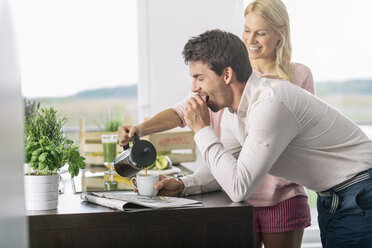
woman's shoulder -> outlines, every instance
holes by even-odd
[[[297,85],[312,93],[314,93],[314,85],[312,73],[309,67],[306,66],[300,63],[293,63],[291,64],[292,74],[292,82]]]
[[[306,74],[311,73],[311,72],[310,68],[303,64],[299,63],[291,63],[291,69],[293,74]]]

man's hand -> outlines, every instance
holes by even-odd
[[[210,119],[208,107],[207,105],[201,97],[200,95],[194,95],[196,96],[190,98],[186,105],[186,107],[184,113],[185,122],[195,133],[206,126],[210,125]]]
[[[128,144],[132,139],[134,135],[134,133],[136,133],[140,136],[141,136],[140,132],[142,131],[137,127],[139,126],[120,126],[118,129],[118,134],[119,144],[120,146],[124,146]]]
[[[176,196],[182,193],[185,187],[182,181],[182,180],[177,179],[172,177],[166,177],[162,175],[159,175],[159,181],[154,185],[154,189],[158,190],[158,195],[165,196]]]

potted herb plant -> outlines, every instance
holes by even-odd
[[[28,164],[27,172],[25,175],[25,189],[26,209],[31,210],[44,210],[57,208],[58,202],[59,171],[64,165],[68,164],[68,170],[72,178],[79,174],[79,169],[85,168],[84,158],[79,153],[78,146],[73,144],[73,141],[65,137],[62,128],[67,121],[67,117],[61,117],[54,108],[43,108],[34,114],[25,118],[25,138],[26,136],[25,149],[26,161]]]

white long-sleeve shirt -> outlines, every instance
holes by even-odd
[[[267,173],[264,178],[254,192],[246,201],[256,207],[262,207],[273,206],[282,201],[298,196],[306,196],[305,190],[302,186],[281,178],[275,177]],[[303,64],[297,63],[291,64],[292,76],[292,83],[293,83],[303,88],[312,93],[314,93],[314,85],[311,70]],[[220,126],[223,110],[215,113],[209,110],[211,123],[211,126],[219,137],[221,133]],[[186,125],[184,118],[184,111],[190,96],[183,101],[176,104],[173,108],[182,120],[181,128]],[[271,76],[253,69],[252,73],[259,77],[264,77]],[[203,170],[204,164],[199,169]]]
[[[321,100],[295,85],[283,80],[260,78],[252,74],[245,87],[237,112],[225,111],[221,122],[221,139],[209,125],[196,133],[194,138],[206,162],[207,168],[200,170],[191,177],[186,177],[182,179],[185,185],[185,192],[190,194],[216,190],[221,186],[233,201],[242,201],[248,198],[261,181],[266,173],[293,181],[317,192],[328,189],[352,177],[359,172],[372,168],[372,143],[356,124],[351,121]]]

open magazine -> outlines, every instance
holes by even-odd
[[[194,207],[203,206],[203,202],[190,199],[177,197],[155,196],[143,196],[135,194],[131,194],[118,192],[109,193],[93,192],[87,192],[80,195],[82,200],[90,202],[107,207],[127,212],[131,212],[165,208],[175,208]]]

